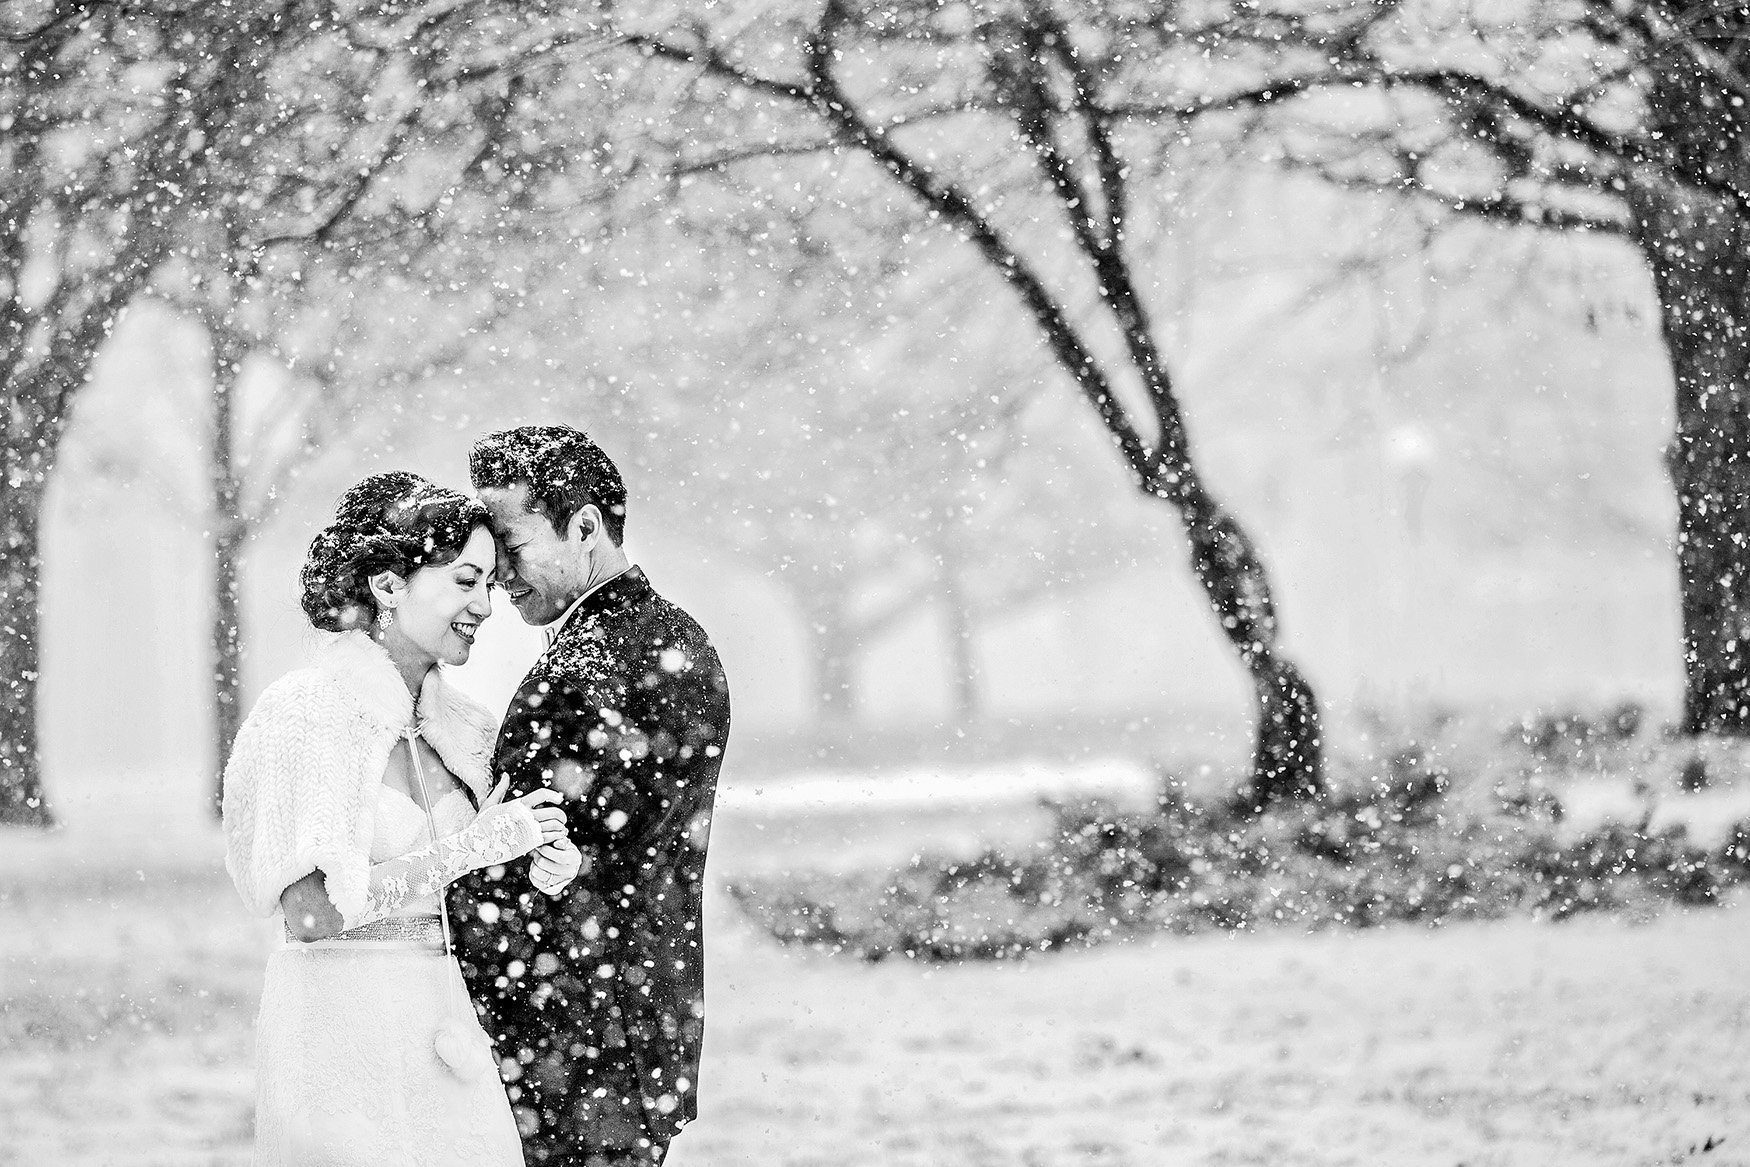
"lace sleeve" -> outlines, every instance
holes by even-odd
[[[366,906],[356,917],[344,917],[345,928],[350,929],[393,915],[411,901],[440,892],[464,874],[490,866],[507,863],[533,850],[541,841],[541,829],[532,812],[524,804],[512,802],[488,808],[466,829],[439,839],[421,849],[371,866]]]

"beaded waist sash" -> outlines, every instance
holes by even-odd
[[[392,916],[320,940],[298,943],[287,924],[287,939],[301,948],[336,947],[362,943],[418,947],[429,947],[435,951],[443,952],[444,940],[439,918],[435,915]]]

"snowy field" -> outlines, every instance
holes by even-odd
[[[1532,1165],[1750,1164],[1750,904],[1641,921],[1606,919],[1337,934],[1173,937],[1003,966],[862,965],[777,947],[747,927],[720,894],[711,901],[709,1016],[702,1119],[676,1142],[671,1167],[1016,1167],[1227,1164]],[[217,830],[201,825],[197,793],[163,777],[131,776],[57,792],[66,829],[50,837],[0,833],[0,1165],[245,1165],[248,1161],[253,1012],[270,935],[241,912],[220,867]],[[968,783],[864,780],[864,792],[826,798],[837,786],[732,789],[724,798],[712,852],[716,880],[753,870],[903,860],[913,847],[968,848],[1035,830],[1039,813],[973,773]],[[1026,779],[1050,791],[1068,786],[1135,795],[1135,770],[1098,766]]]

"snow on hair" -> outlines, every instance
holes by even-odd
[[[405,470],[370,475],[346,491],[337,504],[335,518],[312,540],[301,573],[303,609],[315,628],[338,632],[370,622],[378,612],[368,583],[372,576],[388,570],[404,578],[420,568],[450,562],[458,556],[476,528],[489,525],[487,511],[477,500]]]
[[[470,475],[475,489],[506,488],[521,482],[527,486],[529,512],[543,515],[558,532],[574,513],[593,502],[600,510],[613,543],[623,543],[627,498],[622,476],[612,459],[584,432],[567,425],[527,425],[486,435],[475,443],[470,454]]]

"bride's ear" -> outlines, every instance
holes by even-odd
[[[401,601],[406,590],[406,581],[396,573],[384,570],[369,577],[368,586],[379,612],[395,608]]]

